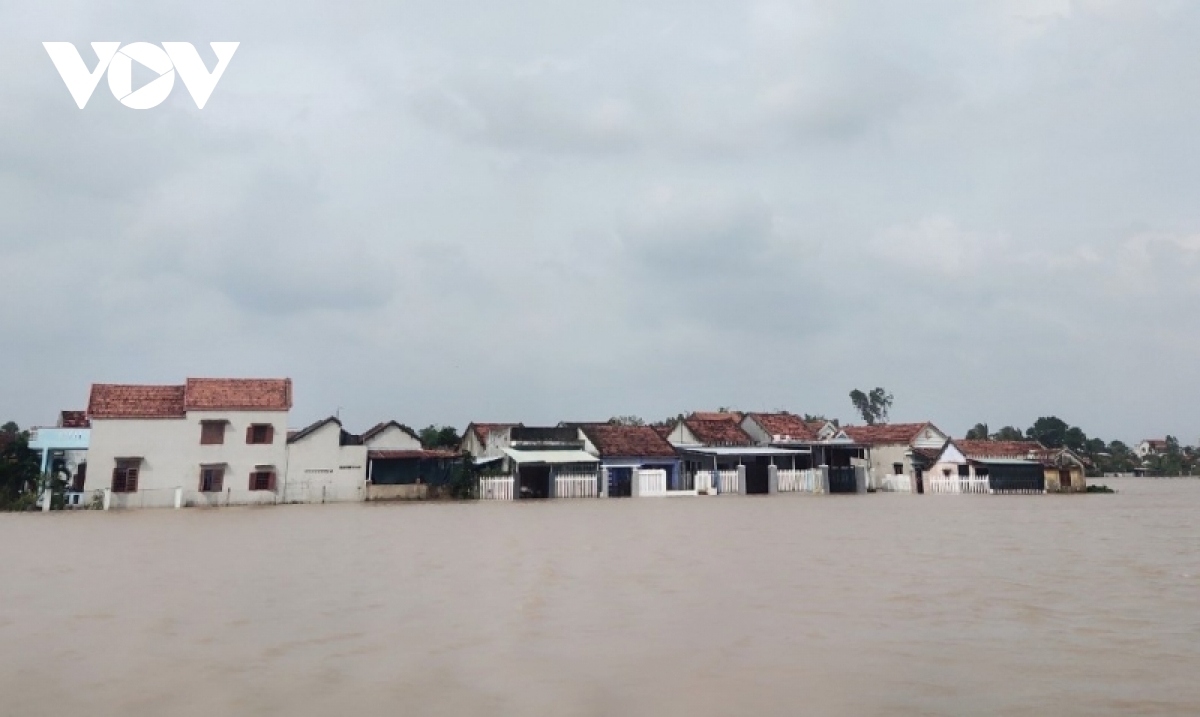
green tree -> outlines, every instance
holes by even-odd
[[[991,436],[993,440],[1002,441],[1024,440],[1025,435],[1022,431],[1014,426],[1004,426]]]
[[[21,510],[31,508],[36,500],[40,479],[40,457],[38,452],[28,448],[28,432],[20,430],[16,423],[9,422],[0,427],[0,510]]]
[[[646,425],[645,421],[641,418],[635,415],[624,415],[620,416],[614,416],[608,420],[609,425],[628,426],[642,426]]]
[[[1064,436],[1064,445],[1078,452],[1083,452],[1087,446],[1088,440],[1086,435],[1079,427],[1071,426],[1066,432]]]
[[[1039,417],[1030,428],[1026,430],[1026,438],[1038,441],[1047,447],[1058,448],[1066,445],[1067,435],[1070,426],[1064,421],[1054,416],[1048,417]]]
[[[989,436],[988,424],[984,423],[978,423],[966,433],[965,438],[969,440],[987,440]]]
[[[431,425],[419,430],[419,437],[423,446],[428,449],[442,448],[457,449],[462,441],[455,427]]]
[[[868,425],[874,425],[878,423],[887,423],[889,416],[890,409],[893,403],[893,395],[887,392],[881,387],[877,387],[866,393],[858,389],[852,390],[849,395],[853,405]]]

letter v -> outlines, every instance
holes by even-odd
[[[89,73],[80,54],[71,42],[44,42],[43,44],[78,107],[83,109],[93,93],[101,77],[119,48],[121,42],[94,42],[90,43],[98,59],[96,68]]]
[[[210,46],[217,58],[217,63],[211,75],[207,70],[197,51],[189,42],[162,42],[163,47],[199,109],[203,109],[206,103],[240,43],[236,42],[209,42]]]

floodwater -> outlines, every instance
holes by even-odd
[[[1033,496],[788,496],[569,501],[511,504],[388,504],[0,516],[0,715],[162,717],[168,715],[522,715],[739,715],[1197,715],[1200,703],[1200,480],[1109,480],[1117,495]]]

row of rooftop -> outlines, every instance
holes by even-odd
[[[352,433],[334,416],[298,429],[288,429],[294,393],[291,379],[231,379],[191,378],[179,385],[94,384],[85,411],[63,411],[56,427],[36,430],[31,445],[42,450],[44,470],[61,475],[68,486],[68,506],[100,501],[117,507],[356,501],[431,497],[468,481],[475,496],[486,498],[523,498],[777,493],[781,492],[858,493],[885,491],[921,493],[1073,492],[1085,489],[1084,460],[1066,449],[1049,449],[1034,441],[954,440],[931,422],[846,426],[784,412],[697,412],[657,425],[565,421],[549,426],[473,421],[464,429],[459,446],[425,446],[416,432],[399,421],[384,421],[361,433]]]

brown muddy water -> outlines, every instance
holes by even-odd
[[[536,504],[390,504],[0,516],[0,715],[162,716],[167,715],[555,715],[1200,715],[1200,480],[1108,480],[1121,494],[1079,496],[800,496],[570,501]]]

